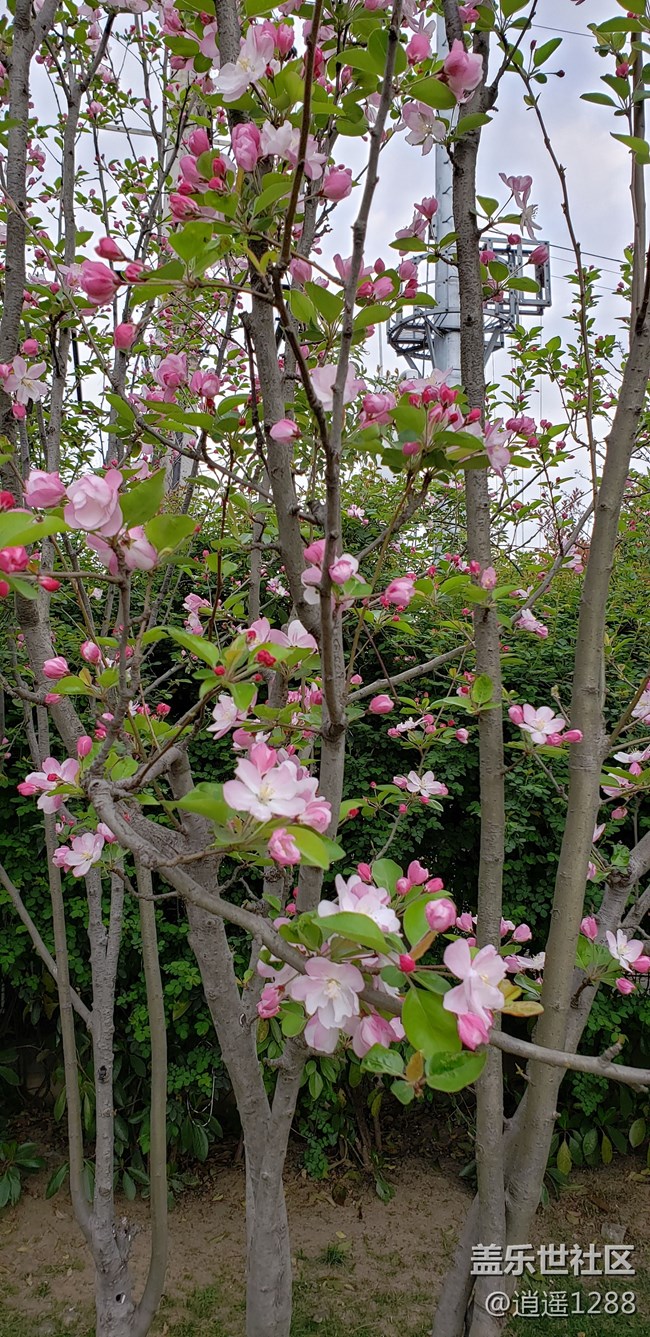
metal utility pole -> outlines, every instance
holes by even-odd
[[[434,367],[450,374],[448,378],[451,384],[460,383],[460,300],[458,271],[457,266],[447,264],[441,260],[436,263],[434,293],[437,306],[433,339]],[[436,224],[436,239],[437,243],[455,231],[453,208],[453,169],[448,150],[444,144],[436,143],[434,148],[435,160],[435,196],[438,202],[438,210],[435,216]],[[448,52],[445,23],[443,16],[437,15],[437,51],[439,56],[446,56]]]

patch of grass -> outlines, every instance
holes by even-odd
[[[338,1241],[334,1241],[327,1244],[319,1259],[326,1265],[335,1267],[342,1266],[349,1258],[349,1248],[344,1244]]]
[[[92,1337],[93,1329],[81,1319],[75,1324],[64,1323],[62,1313],[50,1312],[39,1317],[33,1314],[25,1315],[0,1300],[0,1332],[3,1337],[38,1337],[42,1333],[48,1337]]]

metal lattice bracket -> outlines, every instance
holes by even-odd
[[[460,312],[440,307],[434,309],[428,306],[414,309],[408,316],[401,315],[390,324],[387,331],[388,342],[398,356],[403,357],[414,370],[418,370],[418,364],[443,367],[437,353],[437,347],[445,336],[460,331]],[[505,288],[503,301],[487,301],[484,308],[485,318],[485,361],[498,349],[504,347],[506,333],[511,331],[527,316],[540,316],[551,303],[550,257],[544,263],[534,266],[530,274],[539,286],[536,294]],[[528,276],[529,258],[540,242],[526,241],[510,244],[504,238],[495,236],[482,238],[482,247],[493,252],[495,259],[506,265],[512,277]]]

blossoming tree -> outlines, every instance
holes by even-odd
[[[177,0],[152,11],[147,0],[115,0],[99,7],[17,0],[5,36],[2,190],[6,225],[0,369],[4,488],[0,518],[0,595],[8,642],[2,684],[22,709],[32,765],[18,786],[43,814],[52,909],[52,943],[5,872],[1,882],[57,985],[66,1078],[70,1184],[75,1213],[95,1262],[98,1335],[131,1337],[148,1332],[164,1288],[166,1245],[166,1030],[156,938],[156,898],[176,895],[186,907],[192,945],[241,1118],[246,1151],[247,1329],[250,1337],[288,1337],[291,1312],[291,1254],[281,1178],[306,1054],[351,1051],[407,1106],[429,1088],[452,1092],[476,1081],[478,1191],[437,1309],[438,1337],[495,1330],[469,1266],[472,1243],[523,1240],[538,1203],[561,1078],[568,1067],[638,1084],[650,1074],[576,1050],[598,986],[630,993],[650,965],[642,940],[630,936],[648,904],[635,890],[650,866],[650,839],[644,835],[622,863],[594,862],[604,765],[607,822],[621,820],[627,798],[643,791],[650,694],[642,681],[618,722],[607,717],[603,633],[621,507],[645,406],[650,362],[650,267],[644,254],[642,57],[645,4],[631,0],[595,36],[615,64],[596,100],[625,117],[632,168],[634,246],[628,260],[629,346],[600,361],[565,175],[546,132],[542,96],[557,39],[538,49],[528,36],[537,1],[328,4]],[[571,377],[553,340],[541,349],[519,331],[520,385],[499,403],[484,381],[484,304],[536,283],[503,267],[483,240],[485,230],[536,237],[531,178],[502,174],[501,200],[476,196],[476,162],[505,78],[518,80],[555,167],[577,268],[577,340]],[[129,1222],[116,1215],[114,1193],[113,1011],[125,896],[138,904],[151,1036],[151,1263],[142,1296],[132,1293]],[[399,824],[416,807],[444,807],[444,745],[451,737],[480,751],[481,839],[477,916],[459,909],[420,848],[403,869],[368,839],[367,861],[346,865],[344,823],[386,808]],[[531,929],[503,919],[505,717],[513,753],[547,769],[569,762],[566,819],[547,951],[524,956]],[[418,263],[443,261],[458,268],[461,303],[461,385],[439,369],[427,378],[393,376],[369,389],[363,351],[375,328],[406,308],[430,306]],[[513,462],[545,476],[566,459],[572,442],[583,443],[593,488],[577,524],[562,530],[535,587],[519,591],[494,538],[523,506],[507,472]],[[503,681],[503,636],[548,635],[536,611],[557,572],[582,580],[572,703],[520,702]],[[435,241],[436,197],[427,194],[372,267],[364,255],[383,153],[398,135],[427,164],[434,144],[451,156],[456,230]],[[372,795],[344,799],[347,740],[364,712],[409,750],[404,774],[379,777]],[[96,1113],[94,1198],[85,1199],[75,1025],[87,1026],[93,1046]],[[92,994],[82,998],[71,975],[66,934],[66,878],[86,879]],[[427,528],[440,502],[464,486],[468,537],[457,554],[432,551]],[[219,784],[193,774],[188,749],[199,733],[233,742],[230,766]],[[382,481],[392,508],[378,535],[363,544],[364,508],[349,499],[364,472]],[[257,1057],[256,1021],[277,1016],[286,1040],[269,1097]],[[527,1091],[504,1134],[501,1052],[529,1061]],[[393,634],[413,632],[433,650],[391,675],[383,662]],[[531,416],[531,366],[557,387],[563,422]],[[337,203],[357,199],[350,255],[326,256]],[[191,674],[195,699],[178,718],[163,697],[176,673]],[[226,925],[250,935],[250,968],[238,979]],[[537,1018],[533,1040],[518,1039],[500,1027],[502,1014]],[[119,128],[129,155],[107,161],[101,133]],[[604,889],[596,914],[585,915],[585,887],[597,875]],[[132,118],[153,142],[153,154],[136,155]],[[439,695],[405,696],[419,680],[440,682]],[[220,536],[203,549],[200,528],[217,516]],[[31,115],[55,93],[54,125]],[[355,553],[342,542],[347,520],[359,525]],[[574,544],[590,525],[587,566]],[[444,18],[445,48],[435,51],[437,17]],[[458,643],[436,648],[452,626]],[[59,652],[64,607],[67,655]]]

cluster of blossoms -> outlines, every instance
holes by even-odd
[[[647,975],[650,971],[650,957],[647,953],[647,945],[640,939],[629,938],[620,928],[615,934],[608,930],[605,934],[606,949],[610,957],[625,973],[615,979],[615,986],[619,993],[626,996],[635,991],[636,985],[630,976],[635,974],[641,976]],[[599,932],[599,925],[596,916],[590,915],[583,918],[580,928],[583,936],[590,942],[595,943]]]
[[[552,707],[546,706],[537,708],[529,704],[511,706],[508,711],[511,721],[529,735],[532,742],[538,745],[557,747],[572,743],[581,743],[583,736],[579,729],[567,729],[567,723],[562,716],[555,714]]]
[[[96,553],[112,575],[117,574],[120,559],[127,570],[152,570],[159,556],[147,538],[143,525],[127,527],[122,513],[120,492],[124,479],[123,473],[115,468],[109,468],[103,475],[88,473],[66,487],[57,474],[32,469],[25,483],[24,500],[29,507],[40,510],[58,507],[64,502],[63,517],[69,528],[85,533],[87,543]]]

